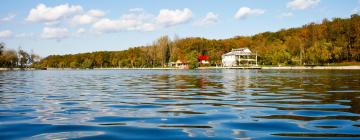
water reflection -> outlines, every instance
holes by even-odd
[[[306,70],[293,71],[279,70],[214,70],[174,71],[162,70],[132,71],[73,70],[57,71],[14,71],[0,72],[0,139],[15,139],[20,138],[43,139],[80,138],[113,139],[167,139],[171,138],[184,139],[190,138],[207,139],[248,139],[257,138],[261,139],[296,138],[352,138],[360,138],[360,75],[359,71]]]

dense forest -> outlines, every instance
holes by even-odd
[[[347,19],[335,18],[331,20],[325,19],[320,23],[311,23],[298,28],[285,29],[275,32],[266,32],[257,34],[253,36],[238,36],[233,38],[220,40],[211,40],[203,38],[186,38],[180,39],[176,36],[171,39],[167,36],[159,37],[152,45],[136,47],[121,51],[105,51],[66,55],[52,55],[43,59],[38,63],[33,64],[34,67],[74,68],[125,67],[164,67],[170,62],[180,60],[188,62],[191,67],[197,67],[198,63],[197,56],[206,53],[209,57],[211,66],[221,65],[221,56],[232,49],[246,47],[259,55],[259,64],[264,65],[323,65],[331,63],[356,62],[360,62],[360,16],[356,14]]]
[[[29,53],[20,48],[17,51],[10,49],[5,48],[5,44],[4,43],[0,43],[0,68],[24,68],[28,67],[32,64],[40,61],[40,57],[32,52],[33,53]]]

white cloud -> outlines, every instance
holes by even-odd
[[[16,15],[14,14],[8,14],[7,16],[2,18],[2,19],[0,20],[5,22],[10,21],[14,19]]]
[[[2,30],[4,31],[0,31],[0,38],[7,38],[12,36],[13,34],[14,33],[10,30]]]
[[[86,34],[87,32],[87,30],[83,28],[78,28],[75,33],[73,33],[71,37],[81,37],[88,34]]]
[[[83,28],[79,28],[76,32],[78,34],[82,34],[86,32],[87,31]]]
[[[99,20],[104,16],[105,16],[105,12],[104,12],[100,10],[91,10],[89,11],[85,14],[81,15],[77,15],[72,18],[71,22],[73,25],[82,24],[90,24],[95,22]]]
[[[177,9],[175,10],[164,9],[160,10],[160,12],[158,16],[156,17],[156,21],[160,24],[164,26],[170,26],[182,23],[188,22],[192,17],[192,11],[190,9],[186,8],[182,10]]]
[[[52,21],[50,22],[45,22],[44,25],[49,26],[55,26],[61,23],[61,21]]]
[[[144,12],[145,10],[141,8],[133,8],[128,10],[130,11],[128,12]]]
[[[26,19],[28,21],[32,21],[43,22],[46,27],[43,29],[42,38],[63,38],[64,34],[70,32],[66,29],[62,28],[54,28],[65,24],[73,27],[79,25],[83,25],[90,24],[91,26],[88,32],[103,33],[109,32],[130,31],[153,31],[162,28],[170,27],[176,25],[180,24],[185,23],[191,20],[192,16],[192,12],[189,8],[179,9],[161,9],[158,15],[154,15],[146,12],[143,8],[137,8],[129,9],[129,13],[123,15],[117,19],[111,19],[105,17],[106,13],[103,11],[95,9],[85,12],[81,6],[77,5],[71,5],[67,4],[59,5],[53,7],[49,7],[44,4],[38,4],[35,8],[31,9]],[[216,22],[217,15],[210,13],[203,22]],[[79,30],[75,34],[83,31]]]
[[[31,38],[35,37],[35,34],[33,33],[18,33],[20,34],[16,34],[15,37],[18,38]]]
[[[122,16],[118,19],[113,19],[103,18],[93,24],[92,28],[92,32],[93,31],[97,33],[114,32],[125,31],[153,31],[160,28],[173,26],[179,24],[184,23],[190,20],[192,15],[192,13],[189,9],[185,8],[184,10],[170,10],[166,9],[160,10],[159,16],[155,16],[151,14],[147,13],[142,9],[138,8],[134,9],[130,9],[129,12],[131,12]]]
[[[126,31],[133,30],[144,31],[147,29],[143,29],[144,23],[145,25],[147,21],[151,19],[151,15],[147,14],[144,12],[131,12],[133,13],[126,14],[121,17],[121,18],[113,20],[106,18],[104,18],[95,23],[94,23],[92,27],[95,32],[103,33],[104,32],[111,32]]]
[[[280,16],[281,18],[285,17],[289,17],[293,16],[293,13],[291,12],[285,12],[287,13],[282,13]]]
[[[161,27],[159,27],[159,26],[153,23],[145,23],[141,25],[138,29],[141,31],[153,31]]]
[[[99,33],[108,32],[127,31],[135,30],[140,31],[150,31],[156,28],[152,25],[153,24],[147,23],[139,17],[126,17],[126,16],[116,20],[105,19],[102,19],[94,24],[92,27],[94,31]]]
[[[302,10],[315,6],[321,1],[319,0],[293,0],[287,4],[287,8]]]
[[[360,12],[358,8],[356,8],[352,10],[352,14],[360,14]]]
[[[38,4],[36,8],[31,9],[28,16],[27,16],[26,20],[31,21],[40,21],[48,22],[55,21],[61,18],[77,13],[81,12],[83,9],[81,6],[77,5],[72,5],[66,4],[60,5],[53,7],[48,7],[44,4]]]
[[[142,9],[137,9],[139,8],[135,9],[129,9],[130,13],[123,15],[120,19],[116,20],[102,20],[105,22],[102,22],[105,28],[106,27],[107,27],[106,31],[114,30],[115,31],[135,30],[140,31],[150,31],[150,30],[143,27],[146,23],[146,26],[150,26],[148,22],[153,18],[153,15],[147,13]]]
[[[197,22],[196,21],[195,25],[202,26],[213,24],[218,22],[219,19],[217,14],[213,13],[214,12],[209,12],[205,17],[201,19]]]
[[[45,39],[55,39],[60,40],[69,36],[69,33],[68,29],[64,28],[60,28],[56,27],[52,28],[53,27],[44,27],[42,32],[41,37]]]
[[[261,15],[265,13],[265,10],[261,9],[253,9],[246,7],[241,7],[236,13],[234,16],[235,19],[244,19],[250,16],[254,16]]]
[[[86,13],[89,15],[95,17],[101,17],[105,16],[105,12],[100,10],[94,9],[90,10]]]

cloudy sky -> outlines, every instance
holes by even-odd
[[[228,38],[240,35],[251,35],[262,32],[269,31],[275,31],[286,28],[294,27],[298,27],[311,22],[320,22],[325,18],[331,19],[335,17],[346,18],[355,13],[360,13],[360,0],[225,0],[129,0],[108,0],[104,1],[96,0],[53,0],[49,1],[37,0],[26,1],[14,0],[1,0],[0,5],[0,42],[6,43],[7,48],[11,48],[16,49],[20,47],[28,51],[32,50],[36,53],[44,57],[51,54],[65,54],[106,50],[123,50],[131,47],[150,44],[157,38],[163,35],[186,37],[203,37],[211,39],[217,39]]]

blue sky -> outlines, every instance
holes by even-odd
[[[219,39],[228,38],[240,35],[251,35],[262,32],[269,31],[275,31],[286,28],[294,27],[298,27],[311,22],[319,22],[326,18],[331,19],[335,17],[347,18],[354,13],[360,13],[360,0],[225,0],[148,0],[108,0],[104,1],[94,0],[53,0],[49,1],[37,0],[28,1],[12,0],[1,0],[0,5],[0,41],[6,43],[7,48],[17,49],[20,47],[28,51],[32,50],[36,53],[44,57],[52,54],[65,54],[109,50],[122,50],[132,47],[151,44],[154,40],[163,35],[168,35],[172,37],[176,35],[181,38],[188,37],[203,37],[211,39]]]

